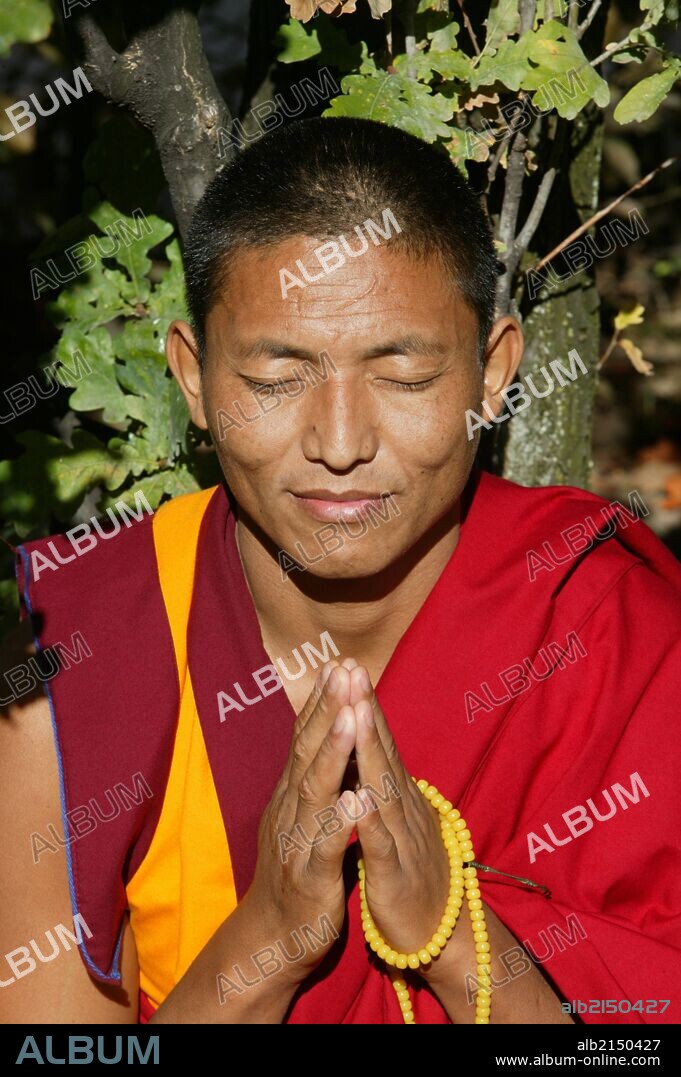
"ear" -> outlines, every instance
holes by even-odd
[[[524,339],[521,327],[517,320],[510,316],[504,316],[496,321],[490,332],[485,358],[484,373],[484,398],[490,411],[496,416],[502,409],[504,402],[501,392],[512,383],[521,361],[524,348]]]
[[[176,320],[171,323],[166,338],[166,355],[169,366],[182,391],[187,402],[193,423],[201,429],[208,429],[201,393],[201,372],[198,346],[190,325],[186,321]]]

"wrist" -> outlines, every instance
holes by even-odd
[[[429,964],[419,966],[418,972],[433,986],[446,982],[451,984],[459,977],[463,985],[467,963],[467,959],[470,955],[469,951],[473,949],[472,932],[470,941],[465,938],[467,925],[465,921],[459,923],[436,959],[434,957]],[[470,942],[470,947],[465,943]]]
[[[453,932],[439,956],[418,970],[423,979],[429,986],[448,1013],[451,1019],[457,1022],[469,1023],[474,1017],[474,1007],[470,1006],[469,975],[475,976],[477,958],[470,920],[464,908]]]
[[[237,931],[241,941],[240,949],[244,963],[258,968],[264,980],[272,979],[272,984],[278,991],[285,990],[292,995],[309,974],[311,970],[306,960],[307,948],[300,939],[299,918],[293,924],[271,899],[251,890],[244,896],[233,916],[240,916]]]

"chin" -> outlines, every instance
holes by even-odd
[[[300,578],[304,575],[322,580],[353,580],[373,577],[385,570],[392,564],[395,558],[390,556],[385,549],[379,550],[375,549],[359,550],[348,553],[342,550],[332,553],[313,563],[299,562],[305,573],[293,572],[292,576]]]
[[[346,563],[338,562],[333,563],[329,557],[327,565],[312,566],[306,570],[306,574],[321,579],[329,581],[336,580],[355,580],[373,577],[389,566],[383,561],[374,565],[354,561]]]

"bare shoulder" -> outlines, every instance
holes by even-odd
[[[59,812],[59,793],[58,776],[49,704],[41,685],[28,677],[28,661],[35,652],[28,624],[22,625],[0,645],[0,778],[4,795],[0,800],[0,811],[5,826],[11,818],[22,821],[30,819],[36,812]],[[21,692],[25,682],[29,690]]]
[[[22,626],[0,645],[0,825],[4,853],[0,870],[0,901],[4,912],[0,921],[0,1021],[133,1023],[137,1018],[137,962],[131,930],[126,926],[122,951],[123,986],[110,988],[90,979],[76,946],[69,943],[67,931],[78,936],[81,928],[74,924],[64,848],[36,857],[36,836],[48,834],[50,826],[62,834],[59,777],[49,704],[40,683],[22,693],[21,669],[34,652],[29,626]]]

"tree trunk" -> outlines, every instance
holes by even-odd
[[[556,359],[568,365],[568,352],[575,348],[590,372],[588,376],[580,374],[574,382],[558,387],[544,399],[531,398],[531,405],[504,425],[508,428],[503,454],[502,475],[527,487],[560,484],[588,487],[591,465],[591,432],[600,338],[598,294],[591,271],[585,270],[552,288],[546,299],[531,306],[523,323],[527,346],[519,377],[534,375],[539,392],[546,382],[539,370]],[[603,128],[601,111],[593,107],[579,114],[571,124],[560,181],[556,184],[534,243],[532,264],[570,233],[575,226],[592,216],[598,205]]]
[[[110,101],[128,108],[154,136],[181,234],[185,234],[194,209],[205,188],[224,161],[219,155],[219,131],[232,127],[229,110],[216,85],[203,48],[194,4],[152,0],[138,9],[132,4],[127,5],[128,42],[121,53],[112,48],[102,27],[102,11],[95,8],[74,16],[74,26],[83,43],[85,52],[82,68],[94,88]]]

